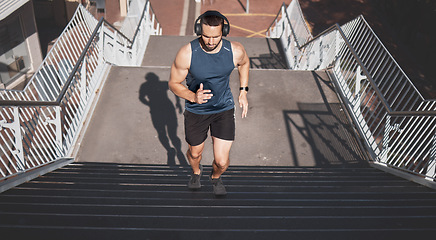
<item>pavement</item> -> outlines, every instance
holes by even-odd
[[[198,2],[195,0],[150,0],[152,8],[156,14],[157,18],[163,29],[163,35],[167,35],[186,36],[193,35],[193,26],[197,17],[202,13],[208,10],[217,10],[226,16],[230,23],[230,29],[229,37],[265,37],[265,32],[276,17],[283,3],[288,5],[292,0],[267,0],[203,0]],[[247,14],[247,1],[248,3],[248,13]]]

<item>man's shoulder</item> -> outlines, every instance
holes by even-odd
[[[245,53],[245,49],[243,45],[239,42],[235,41],[230,41],[233,53],[237,55],[241,55]]]
[[[235,50],[238,51],[244,50],[244,46],[239,42],[235,41],[230,41],[232,49],[235,51]]]
[[[192,51],[191,52],[191,47],[190,43],[187,44],[182,46],[177,53],[174,62],[174,66],[178,68],[184,69],[188,69],[190,64],[191,59],[191,55]]]
[[[191,44],[189,43],[184,45],[179,49],[179,50],[177,55],[181,55],[182,56],[186,55],[190,55],[192,50],[191,48]]]

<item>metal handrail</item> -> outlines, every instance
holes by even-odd
[[[57,99],[54,101],[26,101],[18,100],[20,101],[8,100],[0,100],[0,106],[55,106],[59,105],[67,91],[69,86],[74,78],[74,74],[79,70],[80,64],[86,56],[88,50],[93,42],[93,40],[97,35],[100,28],[104,23],[108,27],[113,30],[125,40],[131,44],[127,48],[131,49],[134,42],[137,36],[140,31],[140,26],[141,28],[142,21],[140,21],[136,29],[133,39],[131,40],[126,36],[119,30],[114,26],[102,17],[101,18],[95,28],[83,50],[74,67],[72,71],[59,94]],[[142,14],[140,19],[143,19],[146,13],[146,9],[148,1],[147,2],[143,9]],[[13,91],[20,92],[20,90],[10,90]],[[151,4],[150,7],[153,11]]]
[[[281,16],[280,14],[282,10],[282,9],[286,9],[287,5],[283,2],[275,18],[272,22],[268,27],[267,29],[271,29],[274,24],[276,23],[277,19]]]
[[[335,31],[337,31],[341,34],[342,38],[352,53],[355,59],[362,69],[368,80],[373,87],[376,92],[377,96],[381,99],[383,99],[382,103],[389,114],[397,116],[407,116],[411,115],[416,116],[429,116],[436,115],[436,111],[393,111],[389,105],[373,79],[368,71],[351,44],[343,32],[340,26],[336,23],[320,33],[302,45],[300,47],[296,37],[295,36],[295,32],[292,30],[293,35],[296,40],[297,48],[301,51],[307,47],[312,43],[319,40],[322,37],[328,33]],[[287,21],[289,25],[292,25],[286,10],[285,12]],[[411,81],[408,78],[408,80],[417,92],[422,96]],[[369,25],[363,17],[362,14],[358,17],[365,21],[365,22],[369,27]],[[271,28],[275,22],[275,21],[268,27]],[[402,69],[400,69],[404,75],[406,75]],[[282,8],[287,6],[283,3]],[[279,16],[279,13],[276,17],[276,20]],[[393,59],[392,55],[387,51],[392,58]],[[398,63],[394,60],[396,64]]]
[[[341,27],[337,24],[330,27],[300,46],[298,39],[306,36],[304,32],[295,32],[292,24],[306,24],[301,22],[292,23],[289,16],[277,16],[270,28],[267,32],[271,33],[270,37],[278,37],[282,41],[287,59],[291,69],[302,70],[317,70],[326,69],[356,128],[359,133],[365,147],[375,163],[388,169],[400,169],[403,173],[407,172],[410,180],[435,187],[432,183],[436,178],[436,100],[425,100],[368,24],[362,15]],[[298,1],[293,1],[286,12],[300,14]]]
[[[161,33],[158,22],[155,30],[155,18],[148,0],[142,8],[143,13],[139,23],[134,23],[137,33],[132,40],[101,17],[97,24],[93,16],[83,6],[79,5],[72,19],[24,90],[26,91],[8,90],[0,91],[3,100],[0,100],[0,185],[4,184],[3,180],[57,161],[71,155],[76,141],[95,97],[104,80],[109,64],[124,65],[137,64],[140,53],[136,52],[145,48],[148,42],[147,35]],[[67,68],[59,60],[75,61],[74,67],[70,62]],[[46,76],[48,84],[40,81]],[[141,5],[141,0],[131,1]],[[36,77],[41,70],[40,78]],[[47,70],[42,67],[52,67]]]
[[[90,37],[73,69],[63,87],[55,101],[22,101],[4,100],[0,100],[0,106],[59,106],[67,91],[72,81],[82,62],[86,56],[88,51],[90,47],[93,42],[93,39],[97,36],[98,32],[103,24],[105,23],[119,34],[128,41],[131,43],[133,42],[129,39],[121,32],[108,22],[102,17],[98,23]],[[132,47],[128,46],[130,48]]]
[[[356,53],[354,49],[346,37],[339,25],[336,23],[325,30],[307,42],[298,49],[302,50],[303,49],[326,34],[333,31],[338,31],[341,35],[345,42],[352,52],[353,55],[360,66],[364,72],[371,84],[376,90],[377,95],[382,99],[384,99],[383,95],[378,88],[365,66],[360,59]],[[386,99],[383,103],[385,107],[389,114],[397,116],[406,116],[410,115],[417,116],[427,116],[436,115],[436,111],[393,111],[389,105],[387,104]],[[419,92],[416,88],[412,83],[413,87],[415,87],[415,89],[419,94]],[[359,17],[361,17],[363,21],[364,19],[361,14]],[[402,70],[401,71],[405,74]],[[367,25],[366,21],[365,22]]]
[[[133,36],[131,44],[132,43],[133,45],[133,41],[134,42],[136,38],[139,33],[142,22],[143,21],[140,21]],[[139,19],[144,19],[144,15],[146,14],[146,8],[148,4],[152,12],[154,12],[153,8],[150,3],[149,5],[149,0],[147,0],[146,4],[145,5],[143,12],[142,10],[141,18]],[[155,16],[155,19],[158,24],[159,22],[157,18],[157,16]]]

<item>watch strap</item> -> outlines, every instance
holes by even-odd
[[[239,90],[244,90],[248,92],[249,91],[249,87],[240,87]]]

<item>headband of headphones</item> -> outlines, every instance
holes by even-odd
[[[199,20],[204,17],[209,16],[217,16],[223,19],[226,23],[223,24],[222,29],[222,34],[223,36],[227,36],[230,30],[230,25],[228,19],[223,15],[220,12],[212,10],[208,10],[210,11],[207,11],[198,17],[195,22],[194,29],[195,32],[197,36],[200,36],[202,33],[202,27],[200,22],[199,24]]]

